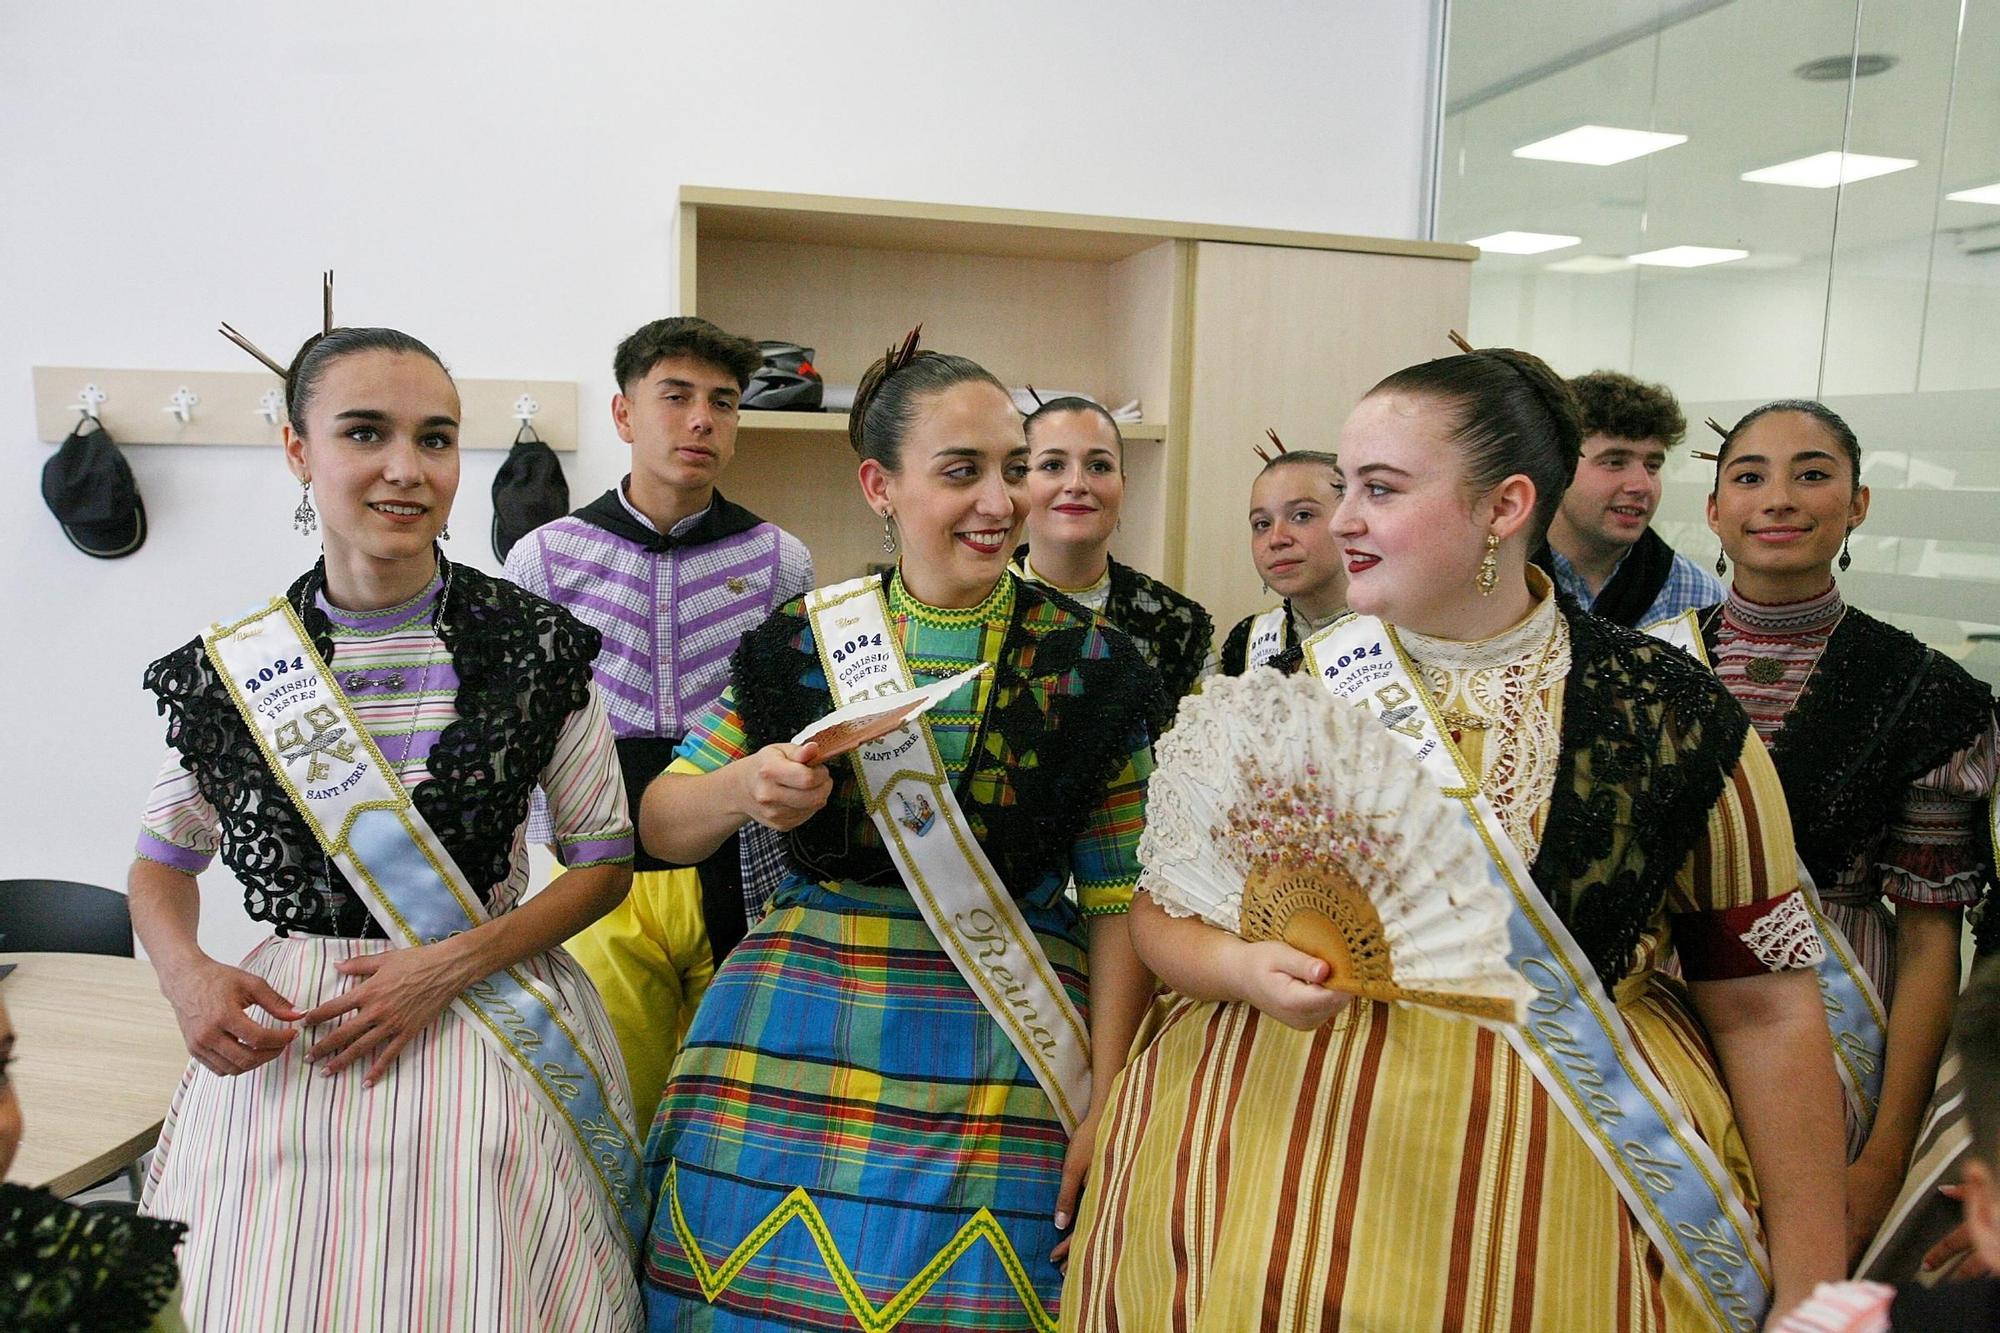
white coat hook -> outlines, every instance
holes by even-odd
[[[284,410],[284,400],[280,390],[267,390],[259,400],[258,412],[270,425],[275,426],[280,423]]]
[[[184,424],[191,422],[192,410],[200,401],[199,395],[183,384],[177,388],[163,411],[175,417]]]
[[[524,424],[531,423],[540,410],[539,401],[525,393],[518,396],[513,405],[513,418]]]
[[[99,416],[99,410],[109,397],[95,382],[85,384],[79,393],[77,404],[73,405],[83,417],[95,418]]]

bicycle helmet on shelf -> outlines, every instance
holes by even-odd
[[[823,395],[823,381],[812,363],[814,349],[787,342],[765,340],[757,344],[764,357],[764,365],[753,374],[742,395],[741,406],[747,410],[820,411]]]

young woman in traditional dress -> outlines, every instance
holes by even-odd
[[[1120,519],[1125,492],[1124,443],[1116,421],[1102,406],[1086,398],[1065,396],[1041,405],[1024,423],[1030,451],[1026,514],[1027,545],[1015,551],[1016,573],[1066,595],[1122,629],[1159,673],[1170,700],[1179,700],[1213,664],[1213,621],[1202,605],[1162,582],[1111,558],[1109,548]]]
[[[1278,665],[1285,670],[1295,666],[1298,645],[1345,611],[1347,575],[1329,523],[1335,504],[1336,457],[1323,451],[1285,451],[1270,455],[1252,485],[1249,525],[1251,556],[1265,587],[1283,597],[1280,605],[1242,619],[1231,629],[1220,651],[1220,671],[1238,676],[1251,666]]]
[[[1025,506],[1029,453],[1018,415],[995,377],[962,357],[915,351],[915,334],[864,375],[850,421],[862,491],[902,555],[897,571],[819,590],[782,608],[739,647],[725,698],[695,726],[642,805],[642,837],[658,855],[692,861],[750,819],[785,831],[796,878],[720,969],[701,1004],[656,1118],[646,1157],[659,1202],[644,1269],[653,1329],[852,1327],[933,1330],[1050,1328],[1060,1277],[1055,1266],[1104,1099],[1152,990],[1125,928],[1161,693],[1157,676],[1123,635],[1006,569]],[[839,704],[984,667],[919,722],[822,767],[816,745],[787,743]]]
[[[1886,1048],[1872,1130],[1859,1115],[1849,1119],[1848,1248],[1854,1260],[1873,1237],[1901,1186],[1938,1071],[1960,981],[1962,911],[1978,902],[1991,874],[1985,815],[1994,784],[1996,747],[1992,693],[1951,659],[1844,601],[1834,571],[1848,567],[1848,537],[1867,517],[1870,491],[1860,483],[1860,445],[1848,423],[1818,401],[1786,400],[1761,406],[1740,420],[1722,443],[1707,517],[1735,571],[1727,600],[1694,615],[1706,657],[1767,744],[1788,800],[1796,842],[1829,918],[1886,1010]]]
[[[130,881],[131,913],[194,1059],[165,1122],[146,1184],[143,1211],[189,1223],[182,1259],[189,1324],[205,1330],[438,1329],[627,1330],[640,1319],[633,1258],[645,1218],[634,1125],[615,1042],[594,989],[557,945],[617,903],[629,886],[632,833],[606,716],[589,679],[599,637],[559,607],[441,556],[437,547],[459,480],[457,390],[435,354],[418,340],[389,329],[333,328],[305,345],[286,371],[285,458],[306,489],[296,519],[322,527],[324,557],[274,602],[159,659],[145,677],[168,720],[169,751],[146,810]],[[276,930],[236,967],[201,950],[196,877],[218,852],[245,888],[248,914]],[[528,902],[524,823],[534,785],[544,789],[570,869]]]
[[[1782,791],[1742,711],[1710,675],[1659,642],[1561,607],[1529,559],[1578,460],[1579,428],[1565,386],[1539,359],[1497,349],[1417,365],[1385,379],[1354,410],[1340,438],[1338,536],[1356,613],[1305,644],[1305,668],[1332,681],[1361,651],[1369,663],[1367,704],[1397,733],[1430,737],[1458,782],[1491,807],[1477,816],[1515,900],[1514,965],[1536,986],[1527,1024],[1500,1030],[1432,1010],[1350,999],[1320,986],[1328,965],[1281,942],[1250,943],[1191,918],[1166,883],[1136,895],[1131,922],[1139,953],[1178,994],[1144,1033],[1105,1115],[1064,1295],[1064,1327],[1080,1329],[1756,1329],[1773,1300],[1783,1309],[1841,1271],[1839,1091],[1812,964],[1820,952],[1798,886]],[[1688,984],[1662,977],[1659,962],[1678,946]]]

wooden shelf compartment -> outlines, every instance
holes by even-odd
[[[739,418],[739,432],[772,432],[785,434],[835,437],[844,446],[846,442],[849,416],[843,412],[777,411],[746,409]],[[1160,442],[1167,438],[1168,426],[1167,422],[1155,420],[1120,424],[1120,435],[1126,442]]]

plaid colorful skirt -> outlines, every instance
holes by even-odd
[[[1052,1222],[1067,1138],[1048,1097],[937,942],[902,887],[804,884],[781,891],[774,909],[724,961],[702,1002],[655,1118],[646,1165],[658,1202],[644,1266],[649,1327],[654,1330],[861,1329],[875,1331],[1050,1329],[1062,1277],[1047,1256],[1060,1237]],[[1083,924],[1055,884],[1043,901],[1022,908],[1078,1008],[1085,1006]]]

